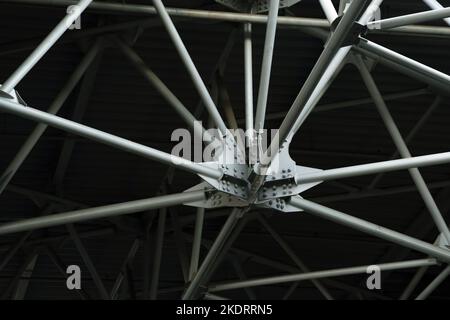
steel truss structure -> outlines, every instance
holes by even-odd
[[[338,9],[331,0],[317,1],[327,19],[279,15],[280,9],[295,5],[302,6],[301,1],[270,0],[266,1],[216,1],[236,11],[214,11],[166,7],[161,0],[154,0],[147,4],[131,4],[86,0],[6,0],[1,2],[19,5],[27,4],[62,7],[73,6],[61,21],[0,86],[0,111],[34,121],[38,124],[0,177],[0,193],[9,190],[27,194],[38,202],[44,198],[56,207],[65,207],[68,211],[52,214],[51,206],[43,216],[0,224],[0,236],[17,233],[22,235],[7,251],[0,262],[1,271],[36,230],[64,225],[81,255],[102,299],[117,299],[121,288],[131,277],[129,266],[139,248],[153,242],[156,248],[153,257],[146,257],[147,269],[154,272],[145,274],[141,299],[156,299],[161,291],[158,284],[169,207],[185,205],[197,208],[197,214],[189,220],[194,223],[194,234],[184,234],[180,222],[173,224],[180,241],[192,241],[191,256],[182,262],[185,287],[181,288],[181,299],[225,299],[228,290],[244,289],[250,298],[257,298],[251,288],[284,283],[294,283],[285,298],[293,292],[300,281],[310,280],[325,299],[335,299],[327,287],[340,286],[352,291],[363,291],[366,296],[378,298],[377,294],[328,280],[335,277],[366,273],[368,265],[326,270],[310,270],[260,211],[264,209],[282,214],[288,212],[304,212],[354,229],[425,255],[423,259],[394,261],[378,264],[382,271],[418,268],[417,274],[406,286],[400,299],[409,299],[430,266],[442,265],[442,273],[414,298],[426,299],[450,275],[450,231],[443,211],[439,207],[430,190],[443,187],[450,183],[426,184],[419,168],[450,163],[450,152],[413,156],[408,147],[410,141],[432,112],[450,92],[450,76],[374,42],[368,39],[373,34],[421,35],[427,37],[450,37],[450,27],[419,25],[429,21],[443,19],[450,25],[450,8],[443,7],[437,1],[423,0],[433,10],[379,20],[375,16],[384,0],[341,0]],[[245,163],[230,163],[226,156],[209,163],[196,163],[79,123],[79,119],[68,120],[57,115],[76,85],[83,79],[82,92],[89,92],[96,64],[106,46],[116,48],[165,100],[195,134],[203,136],[208,128],[194,125],[197,118],[149,67],[128,42],[115,33],[138,27],[143,29],[159,23],[163,25],[196,89],[210,118],[212,127],[218,129],[224,147],[237,149],[237,157]],[[157,197],[97,207],[91,207],[55,196],[41,194],[10,185],[12,179],[48,127],[53,127],[168,166],[169,170]],[[313,112],[330,110],[372,101],[397,149],[391,160],[325,170],[300,166],[289,156],[289,143]],[[267,128],[267,119],[282,119],[281,125],[267,151],[259,153],[257,164],[251,164],[243,147],[228,131],[239,127],[230,104],[220,113],[213,89],[221,91],[216,80],[211,90],[202,78],[174,23],[174,19],[210,20],[230,22],[242,26],[244,38],[245,92],[245,130],[257,133],[248,137],[249,144],[259,146],[262,130]],[[46,112],[27,105],[16,91],[18,85],[80,16],[88,11],[160,17],[160,18],[100,27],[89,35],[99,35]],[[76,223],[149,211],[158,210],[155,237],[149,235],[150,219],[144,237],[134,241],[111,290],[107,289],[81,240],[82,236],[75,228]],[[277,36],[285,28],[297,28],[325,42],[324,49],[288,112],[281,114],[269,114],[267,110],[273,59]],[[418,191],[439,233],[435,243],[430,243],[324,206],[327,201],[347,200],[405,192],[414,188]],[[426,90],[411,91],[383,96],[371,73],[373,60],[426,84],[436,95],[436,100],[408,137],[403,137],[386,103],[391,100],[423,94]],[[249,220],[257,220],[292,259],[294,267],[234,248],[234,241]],[[348,63],[355,65],[370,95],[368,99],[318,106],[319,102],[341,70]],[[303,192],[321,183],[366,175],[376,175],[369,189],[358,193],[307,200],[300,196]],[[65,269],[56,252],[46,247],[37,246],[29,255],[16,277],[2,294],[3,298],[23,298],[28,284],[21,278],[36,262],[37,256],[43,252],[49,255],[64,275]],[[254,96],[252,27],[255,23],[267,25],[257,97]],[[384,174],[407,169],[415,186],[396,190],[378,191],[374,188]],[[236,256],[243,257],[249,256],[263,264],[282,271],[282,275],[259,278],[247,278]],[[175,169],[186,171],[204,180],[185,192],[170,194],[167,186],[172,182]],[[211,277],[225,257],[231,257],[240,279],[221,283],[210,282]],[[219,215],[227,218],[214,242],[203,238],[204,220]],[[219,60],[217,69],[219,75],[223,66]],[[222,208],[210,216],[208,210]],[[84,292],[79,291],[80,298],[88,298]],[[202,247],[208,250],[202,260]],[[226,47],[224,57],[229,53]],[[54,178],[58,184],[58,174]]]

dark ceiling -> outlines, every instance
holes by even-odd
[[[0,221],[5,222],[71,209],[79,205],[96,206],[156,196],[167,170],[166,166],[49,128],[14,177],[9,187],[0,197]],[[114,46],[108,45],[103,52],[93,84],[83,94],[89,93],[85,111],[80,122],[116,135],[169,152],[174,144],[170,140],[172,130],[185,126],[182,121]],[[298,164],[325,169],[391,159],[396,149],[372,103],[312,114],[291,145],[291,155]],[[325,183],[305,193],[303,197],[320,201],[328,206],[433,243],[438,233],[415,188],[407,171],[386,174],[376,187],[381,195],[361,198],[374,176],[342,180],[338,183]],[[404,260],[423,256],[353,230],[302,213],[290,214],[267,212],[269,221],[312,270],[319,270]],[[54,250],[64,265],[83,263],[64,226],[33,232],[24,246],[0,273],[0,294],[5,291],[34,249],[41,248],[25,299],[79,299],[78,295],[66,289],[65,278],[44,249]],[[235,24],[177,19],[177,27],[203,78],[208,80],[233,30],[235,41],[223,77],[238,119],[244,116],[243,36]],[[268,113],[287,112],[321,52],[324,43],[299,29],[279,29],[277,36],[268,106]],[[9,4],[0,2],[0,79],[6,79],[24,59],[39,39],[43,38],[60,19],[64,11],[61,7]],[[111,288],[131,245],[136,238],[143,239],[143,224],[157,216],[155,211],[110,220],[93,221],[75,225],[85,246],[107,288]],[[70,30],[20,84],[16,89],[29,106],[45,111],[95,38],[111,34],[76,37]],[[199,97],[163,27],[157,24],[150,28],[120,32],[120,36],[133,43],[134,48],[189,109],[195,111],[199,103]],[[232,264],[234,258],[238,259],[248,278],[289,272],[295,265],[256,220],[250,220],[235,243],[235,247],[251,253],[246,257],[233,250],[212,278],[213,282],[238,278]],[[159,299],[178,298],[184,285],[179,258],[179,241],[189,253],[195,208],[177,207],[169,210],[163,250]],[[373,75],[383,94],[426,89],[427,94],[389,101],[388,105],[402,133],[406,136],[428,109],[436,97],[436,93],[425,84],[376,63]],[[448,74],[450,38],[406,35],[374,35],[370,39]],[[445,98],[409,144],[412,154],[419,155],[446,152],[450,143],[450,101]],[[336,299],[355,299],[360,296],[345,289],[344,284],[363,293],[365,298],[397,299],[414,274],[415,269],[388,273],[383,279],[383,289],[375,294],[364,289],[364,275],[338,278],[326,283]],[[5,169],[36,124],[30,121],[0,113],[0,167]],[[355,66],[347,64],[321,101],[320,105],[369,97]],[[450,166],[442,165],[421,170],[446,218],[450,222],[450,185]],[[103,25],[109,25],[144,18],[98,12],[89,12],[83,15],[83,31]],[[386,0],[382,10],[383,16],[392,16],[426,10],[422,1]],[[134,291],[138,298],[143,289],[144,257],[152,254],[153,248],[141,246],[131,266]],[[205,238],[214,239],[223,223],[227,210],[207,211]],[[55,184],[54,175],[64,145],[69,140],[75,145],[61,184]],[[164,1],[166,6],[218,10],[228,10],[211,0],[179,1]],[[290,9],[296,16],[324,18],[317,2],[304,0]],[[255,28],[254,45],[255,83],[258,83],[265,27],[259,24]],[[200,182],[200,178],[177,170],[169,193],[180,192]],[[290,284],[254,288],[257,299],[281,299],[290,288]],[[309,282],[300,282],[290,299],[322,299],[318,290]],[[79,85],[59,112],[63,117],[72,118],[82,89]],[[0,258],[22,235],[0,236]],[[94,283],[86,270],[83,289],[92,298],[99,297]],[[257,263],[259,254],[277,262],[286,270],[277,270]],[[434,292],[431,299],[450,299],[448,282]],[[417,289],[429,284],[443,267],[432,267]],[[230,298],[248,298],[244,290],[223,293]],[[354,199],[337,201],[329,196],[353,193]],[[184,237],[177,239],[174,228],[178,216]],[[268,127],[277,128],[282,120],[269,120]],[[133,298],[133,294],[124,288],[121,298]],[[116,2],[152,4],[150,0]],[[156,232],[156,221],[151,229],[151,238]],[[440,3],[450,5],[449,0]]]

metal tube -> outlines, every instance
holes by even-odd
[[[28,73],[50,49],[63,34],[92,2],[92,0],[80,0],[73,8],[73,10],[69,10],[67,14],[41,43],[19,67],[4,83],[1,88],[1,90],[9,94],[16,86]]]
[[[313,111],[315,107],[331,85],[342,69],[346,63],[346,59],[348,55],[351,50],[351,46],[347,46],[338,50],[335,56],[331,61],[317,85],[314,90],[310,98],[300,113],[295,122],[292,129],[289,134],[287,139],[290,140],[300,128],[304,123],[309,116]]]
[[[255,122],[255,129],[258,131],[265,128],[264,126],[266,111],[272,65],[274,46],[276,34],[277,22],[280,0],[271,0],[270,2],[268,20],[265,39],[264,49],[260,80],[256,113]]]
[[[180,205],[186,203],[204,200],[206,196],[205,191],[201,191],[187,192],[133,201],[98,207],[79,210],[62,213],[27,219],[19,221],[5,223],[0,225],[0,235],[10,234],[13,233],[50,227],[59,225],[68,224],[120,215],[130,214],[164,207]]]
[[[402,158],[411,158],[412,156],[392,116],[389,111],[375,82],[365,64],[360,56],[355,56],[355,60],[364,82],[373,99],[377,109]],[[444,236],[450,243],[450,232],[444,219],[442,214],[439,209],[420,172],[417,168],[410,168],[409,172],[419,192],[435,223],[438,229]]]
[[[221,116],[196,67],[177,30],[165,8],[161,0],[153,0],[153,3],[162,21],[184,64],[205,106],[216,125],[224,136],[227,132],[227,127]]]
[[[450,85],[450,76],[444,73],[427,66],[423,64],[398,53],[375,43],[363,38],[362,38],[358,45],[358,47],[373,53],[386,59],[411,69],[417,72],[422,74],[427,77],[443,84],[447,87],[447,93],[449,92],[448,88]]]
[[[411,295],[429,268],[429,266],[426,266],[419,268],[411,281],[405,289],[399,299],[400,300],[407,300]]]
[[[281,125],[279,130],[273,139],[273,142],[262,158],[261,163],[268,165],[276,154],[278,153],[276,149],[279,144],[274,142],[283,143],[293,128],[297,118],[310,98],[324,73],[352,29],[354,22],[358,17],[364,8],[367,1],[365,0],[354,0],[350,6],[327,43],[324,50],[304,84],[302,88]]]
[[[198,208],[197,211],[195,226],[194,237],[192,247],[191,261],[190,263],[189,278],[190,282],[192,280],[197,272],[199,263],[201,245],[202,237],[203,226],[205,213],[205,208]]]
[[[329,22],[332,23],[337,17],[338,19],[338,14],[331,0],[319,0],[321,6],[323,11],[325,14]]]
[[[182,299],[187,300],[193,299],[197,293],[198,289],[203,283],[209,271],[210,266],[217,258],[219,254],[225,243],[230,236],[240,217],[241,213],[241,209],[233,209],[230,215],[227,219],[225,223],[205,258],[202,263],[198,271],[195,276],[192,280],[188,287],[183,294]]]
[[[0,273],[3,269],[9,262],[12,259],[19,249],[21,249],[26,240],[28,239],[32,232],[33,231],[27,231],[27,232],[23,234],[20,238],[8,251],[2,258],[0,265]]]
[[[436,0],[423,0],[430,8],[434,10],[443,9],[444,7]],[[449,25],[450,25],[450,18],[447,18],[443,20]]]
[[[299,268],[302,272],[306,273],[310,272],[309,268],[308,268],[289,245],[281,236],[268,222],[265,218],[258,214],[258,219],[264,227],[271,235],[274,239]],[[311,279],[313,284],[321,293],[327,300],[334,300],[334,299],[328,290],[324,286],[322,283],[315,279]]]
[[[328,270],[327,270],[289,275],[276,276],[267,278],[254,279],[245,281],[234,282],[219,284],[214,284],[209,287],[209,292],[214,292],[248,287],[263,286],[283,283],[316,279],[334,277],[366,273],[369,265],[366,266],[362,266]],[[426,265],[435,265],[438,263],[433,259],[422,259],[420,260],[414,260],[401,262],[387,263],[378,265],[382,271],[416,268]]]
[[[160,272],[164,239],[165,228],[167,213],[167,208],[162,208],[159,212],[156,240],[154,256],[152,270],[152,274],[150,290],[150,300],[156,300],[157,298],[160,277]]]
[[[417,134],[419,130],[423,127],[426,122],[431,116],[434,112],[439,106],[442,102],[442,98],[438,95],[431,105],[409,133],[405,140],[406,144],[409,144],[414,138]],[[375,187],[383,177],[385,175],[382,173],[378,175],[377,175],[370,184],[368,188],[369,189],[374,189]],[[393,160],[399,155],[398,151],[395,151],[391,157],[390,159]],[[386,101],[385,97],[383,101]]]
[[[444,152],[446,153],[441,153],[415,157],[404,159],[393,160],[373,163],[326,170],[321,172],[305,174],[297,176],[296,178],[298,182],[304,184],[312,182],[316,182],[340,179],[358,176],[369,175],[383,172],[387,172],[406,169],[430,166],[449,163],[450,161],[450,152]]]
[[[245,84],[245,116],[246,132],[250,134],[249,139],[252,139],[253,135],[252,133],[254,128],[254,117],[253,76],[253,65],[252,30],[252,24],[247,22],[244,26],[244,62]]]
[[[448,95],[448,86],[444,83],[435,80],[418,71],[414,70],[410,67],[405,66],[369,51],[361,48],[355,45],[352,49],[356,52],[363,54],[363,55],[372,59],[396,71],[418,80],[419,81],[429,84],[432,88],[436,90],[445,95]]]
[[[205,175],[209,177],[217,179],[221,177],[222,173],[216,169],[212,169],[185,159],[177,157],[161,151],[119,137],[69,120],[34,109],[30,107],[26,107],[3,98],[0,98],[0,111],[11,113],[24,118],[47,124],[48,125],[101,143],[135,154],[179,168],[193,173]]]
[[[308,213],[360,231],[386,240],[417,251],[421,252],[445,262],[450,262],[450,251],[442,249],[436,246],[403,234],[380,226],[372,223],[349,215],[332,209],[312,202],[307,200],[296,198],[292,198],[290,202],[293,206],[303,210]]]
[[[192,128],[197,136],[202,137],[203,132],[207,133],[205,129],[201,126],[195,125],[198,120],[194,116],[161,80],[145,63],[139,55],[131,48],[119,39],[115,38],[115,42],[129,60],[135,67],[147,80],[161,95],[169,104],[181,117],[190,128]]]
[[[425,22],[438,19],[450,17],[450,8],[441,8],[443,9],[438,9],[417,13],[395,17],[381,20],[374,21],[367,24],[368,29],[391,29],[397,27]]]
[[[447,266],[428,286],[417,296],[416,300],[424,300],[440,285],[445,281],[450,274],[450,266]]]
[[[80,80],[97,55],[101,47],[101,43],[97,41],[83,58],[51,105],[47,111],[50,114],[57,114]],[[24,143],[14,158],[5,170],[0,178],[0,195],[4,191],[6,187],[39,140],[44,133],[48,126],[45,124],[38,124]]]

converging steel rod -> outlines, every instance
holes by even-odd
[[[217,127],[223,135],[227,134],[227,127],[218,110],[212,98],[193,61],[180,36],[168,13],[161,0],[153,0],[154,5],[160,17],[162,22],[165,27],[183,62],[204,104]]]
[[[160,279],[160,272],[161,268],[162,254],[164,242],[164,238],[166,221],[167,213],[167,208],[163,208],[159,210],[158,219],[158,223],[156,235],[156,239],[154,255],[152,269],[152,273],[150,291],[150,300],[156,300],[158,296],[158,291]]]
[[[414,24],[450,17],[450,8],[444,8],[440,9],[433,10],[417,13],[391,18],[380,20],[374,21],[367,24],[369,29],[390,29],[398,27],[407,25]]]
[[[232,233],[239,219],[240,219],[241,209],[233,209],[217,237],[203,261],[200,267],[186,290],[183,294],[182,299],[185,300],[189,300],[193,299],[197,295],[199,287],[203,284],[211,266],[219,256],[223,247]]]
[[[244,65],[245,87],[245,114],[246,132],[250,134],[249,139],[252,139],[253,135],[252,133],[254,128],[254,105],[253,82],[253,55],[252,32],[252,24],[247,22],[244,26]]]
[[[408,144],[412,141],[419,131],[425,124],[436,110],[441,104],[443,99],[440,96],[436,97],[431,106],[426,109],[426,111],[420,119],[409,133],[405,140],[406,143]],[[374,178],[367,189],[374,189],[376,186],[384,176],[384,173],[381,173]],[[397,150],[392,155],[390,159],[393,160],[398,157],[399,154]],[[384,101],[387,101],[385,97],[383,96]]]
[[[49,215],[12,222],[5,223],[0,225],[0,235],[8,234],[31,230],[51,227],[60,225],[69,224],[115,216],[129,214],[172,206],[198,201],[205,200],[206,196],[205,191],[201,190],[202,191],[187,192],[157,197],[146,199],[127,202],[97,207],[79,210]]]
[[[386,104],[383,99],[380,91],[364,62],[360,56],[355,56],[355,60],[364,82],[369,92],[374,100],[374,103],[388,131],[402,158],[411,158],[412,155],[397,126]],[[410,168],[409,172],[423,200],[435,223],[439,231],[441,232],[448,242],[450,242],[450,232],[441,212],[433,198],[433,197],[427,186],[427,185],[420,172],[417,168]]]
[[[303,261],[299,258],[295,252],[291,247],[275,229],[271,225],[266,218],[261,215],[256,216],[260,222],[273,238],[286,253],[294,262],[299,268],[302,272],[306,273],[310,272],[309,268],[305,265]],[[332,296],[327,288],[319,281],[315,279],[310,280],[313,284],[327,300],[334,300],[333,296]]]
[[[189,275],[190,282],[194,277],[197,272],[200,258],[201,243],[202,241],[203,228],[205,212],[205,208],[198,208],[197,210],[195,224],[194,237],[192,245],[192,251],[190,264]]]
[[[434,245],[406,235],[383,227],[367,221],[349,215],[315,203],[304,199],[292,198],[290,204],[310,214],[320,217],[365,233],[397,244],[423,253],[445,262],[450,263],[450,251],[442,249]]]
[[[86,138],[95,141],[117,148],[121,150],[145,157],[183,170],[217,179],[222,176],[222,172],[216,169],[212,169],[185,159],[157,150],[105,132],[44,112],[15,103],[7,99],[0,98],[0,111],[10,113],[31,120],[47,124],[48,125]]]
[[[264,128],[269,88],[271,75],[273,56],[275,41],[279,6],[280,0],[271,0],[270,2],[268,20],[265,39],[264,48],[263,59],[262,63],[257,105],[255,121],[255,129],[258,131]]]
[[[415,157],[404,159],[393,160],[373,163],[326,170],[320,172],[303,174],[296,177],[296,180],[300,183],[304,184],[314,182],[342,179],[359,176],[375,174],[383,172],[389,172],[399,170],[437,165],[450,163],[450,152],[444,152],[446,153],[441,153]]]
[[[5,81],[0,90],[1,90],[9,94],[16,86],[53,46],[56,42],[64,33],[92,2],[92,0],[80,0],[70,11],[69,9],[67,14],[51,32],[31,54],[6,81]]]
[[[281,125],[279,130],[273,139],[271,146],[262,157],[261,163],[268,165],[279,150],[272,150],[284,142],[293,128],[298,117],[306,104],[310,98],[327,68],[346,39],[351,32],[354,25],[354,21],[358,19],[366,4],[367,0],[354,0],[348,9],[334,32],[329,39],[325,48],[303,86]]]
[[[57,114],[61,108],[89,67],[97,56],[101,46],[100,42],[98,40],[92,47],[82,60],[59,93],[47,111],[50,114]],[[0,195],[4,190],[14,176],[17,171],[23,163],[44,133],[48,126],[46,124],[40,123],[35,128],[26,140],[14,158],[10,163],[3,173],[0,178]]]

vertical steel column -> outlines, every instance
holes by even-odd
[[[287,254],[299,268],[301,271],[306,273],[310,272],[309,268],[307,267],[290,246],[272,226],[268,222],[262,215],[258,215],[258,219],[264,227],[271,235],[274,239]],[[334,299],[327,289],[323,286],[321,282],[315,279],[310,280],[313,284],[327,300],[334,300]]]
[[[77,5],[73,7],[61,21],[31,54],[19,67],[3,84],[0,90],[1,90],[9,94],[16,86],[27,74],[51,48],[56,42],[90,4],[93,0],[81,0]]]
[[[165,228],[167,213],[167,208],[162,208],[159,213],[157,231],[155,248],[153,264],[152,270],[152,274],[150,290],[150,300],[157,300],[158,291],[160,276],[160,272],[162,256],[162,252],[164,241]]]
[[[416,124],[415,124],[414,128],[410,131],[408,135],[405,139],[405,143],[408,144],[412,141],[417,134],[418,132],[424,125],[434,112],[439,106],[442,102],[442,97],[438,96]],[[384,173],[380,173],[373,179],[368,188],[369,189],[374,189],[375,187],[384,176],[385,174]],[[390,159],[392,160],[396,158],[399,154],[396,150],[391,157]],[[386,102],[386,100],[384,97],[384,101]]]
[[[252,24],[247,22],[244,26],[244,63],[245,85],[245,114],[246,132],[250,135],[249,139],[252,139],[253,135],[254,123],[254,107],[253,84],[253,55],[252,32]]]
[[[98,40],[84,57],[51,105],[47,111],[50,114],[57,114],[80,80],[97,55],[101,47],[101,43]],[[24,143],[14,158],[5,170],[0,178],[0,194],[2,193],[17,171],[22,164],[23,163],[47,128],[49,126],[41,123],[37,125],[33,131]]]
[[[351,31],[355,21],[363,10],[366,4],[367,0],[354,0],[340,22],[335,31],[330,38],[325,48],[307,79],[282,123],[278,132],[274,138],[274,140],[283,143],[291,131],[300,113],[310,98],[323,75],[338,50],[339,50]],[[272,143],[268,151],[270,150],[270,155],[266,152],[261,161],[261,163],[269,164],[271,159],[277,154],[276,150],[272,150],[277,147]]]
[[[194,132],[198,137],[202,137],[203,133],[206,130],[201,126],[194,124],[199,121],[194,116],[189,110],[150,68],[146,65],[142,58],[130,47],[124,43],[119,39],[115,38],[115,42],[124,54],[133,65],[145,78],[160,94],[168,103],[180,116],[184,121]]]
[[[382,118],[402,158],[411,158],[412,156],[395,122],[390,113],[374,80],[361,57],[359,56],[355,56],[355,60],[358,68],[367,87]],[[420,172],[417,168],[411,168],[409,172],[436,224],[438,229],[450,243],[450,231],[439,209]]]
[[[194,236],[192,247],[191,261],[190,265],[189,276],[189,281],[192,281],[197,272],[199,263],[202,237],[203,225],[204,221],[205,209],[203,208],[198,208],[196,216]]]
[[[375,224],[349,215],[315,203],[304,199],[292,198],[290,204],[311,214],[360,231],[386,240],[400,245],[426,254],[448,263],[450,260],[450,251],[443,249],[431,244]]]
[[[276,34],[277,22],[280,0],[271,0],[269,3],[269,12],[266,33],[265,39],[263,59],[262,63],[258,97],[255,121],[255,129],[258,131],[264,129],[264,124],[265,120],[268,96],[272,65],[274,46]]]

